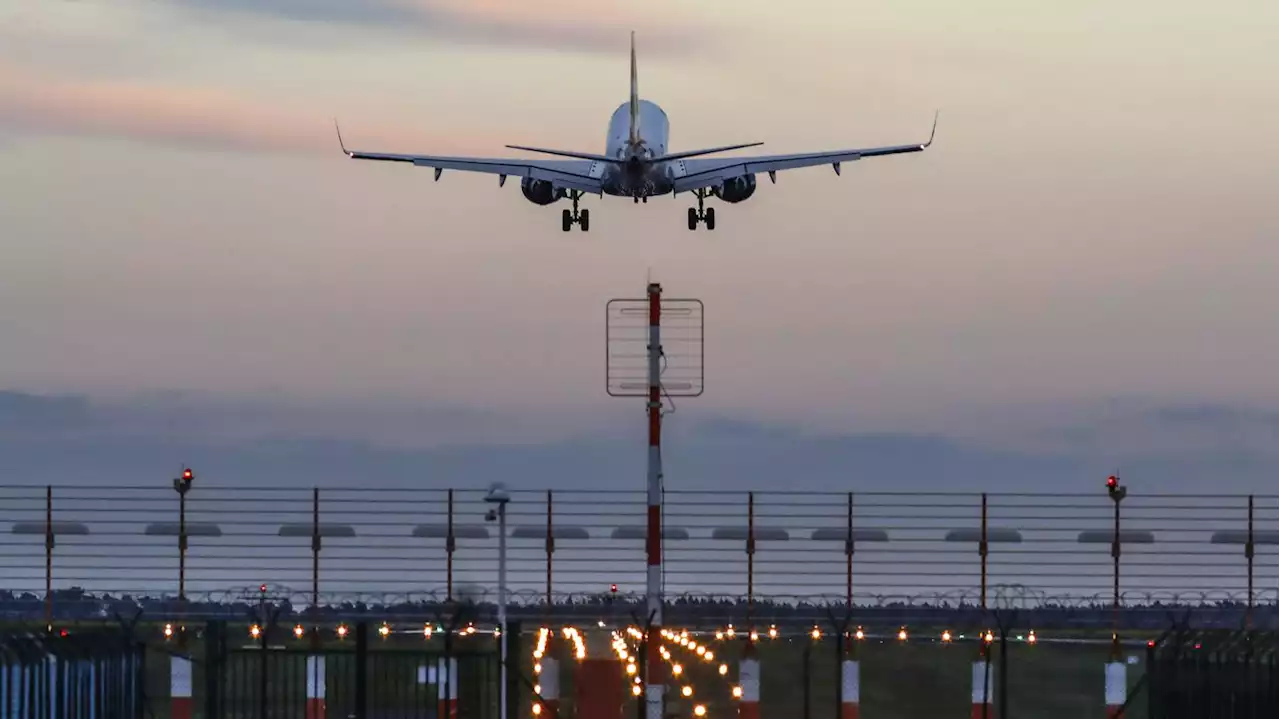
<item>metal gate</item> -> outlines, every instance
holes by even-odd
[[[1147,687],[1150,717],[1164,719],[1247,719],[1277,716],[1277,633],[1254,631],[1185,631],[1172,634],[1148,649]]]
[[[209,719],[437,719],[498,719],[499,664],[495,653],[470,652],[446,654],[415,649],[380,640],[370,643],[368,625],[355,625],[346,641],[309,649],[266,640],[255,643],[229,642],[223,626],[211,623],[206,631],[205,716]],[[455,687],[452,702],[443,687]]]
[[[142,716],[144,701],[145,645],[131,640],[121,631],[97,630],[88,632],[31,633],[27,632],[0,633],[0,719],[110,719]]]

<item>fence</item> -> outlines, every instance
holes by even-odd
[[[1198,607],[1231,626],[1274,625],[1277,590],[1277,496],[1135,495],[1116,506],[1106,495],[745,492],[667,492],[664,498],[664,586],[670,611],[692,623],[812,621],[843,611],[881,609],[889,622],[960,610],[1011,607],[1049,613],[1045,621],[1104,624],[1141,621],[1139,610]],[[422,606],[469,599],[491,603],[497,583],[497,527],[484,521],[483,493],[469,490],[293,489],[196,485],[182,502],[172,488],[0,487],[0,614],[52,622],[147,609],[151,616],[187,617],[256,601],[264,584],[275,602],[335,617],[371,610],[418,616]],[[516,616],[628,614],[643,596],[645,569],[643,492],[515,491],[509,507],[508,580]]]
[[[1272,717],[1279,711],[1277,684],[1277,638],[1275,632],[1203,631],[1187,630],[1173,633],[1148,648],[1148,691],[1151,716],[1171,719],[1211,717]]]
[[[144,701],[145,647],[141,642],[132,641],[124,632],[101,629],[87,632],[31,633],[0,630],[0,719],[90,719],[141,716]]]

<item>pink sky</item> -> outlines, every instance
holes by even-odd
[[[538,12],[473,1],[367,3],[368,17],[340,3],[228,3],[255,11],[218,11],[216,2],[16,2],[0,12],[0,209],[7,229],[0,241],[0,388],[107,393],[174,387],[246,395],[268,388],[306,397],[398,397],[521,412],[548,403],[567,409],[602,406],[603,302],[642,292],[647,273],[708,304],[709,388],[699,407],[836,426],[928,429],[1006,408],[1128,395],[1273,407],[1277,384],[1275,5],[1213,9],[1189,3],[1075,3],[1030,11],[1010,2],[833,4],[810,0],[732,4],[542,2]],[[676,148],[761,140],[772,153],[923,140],[934,108],[943,109],[937,144],[923,155],[858,162],[838,178],[826,167],[785,174],[743,205],[723,207],[715,234],[684,230],[685,197],[644,204],[592,199],[593,231],[562,235],[556,208],[537,208],[493,178],[354,163],[337,154],[330,121],[340,116],[349,144],[372,150],[501,155],[507,142],[599,151],[610,111],[625,98],[627,29],[639,29],[642,92],[668,109]],[[413,22],[382,20],[407,9]]]

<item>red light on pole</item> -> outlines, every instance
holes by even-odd
[[[188,468],[184,468],[182,474],[182,478],[189,481],[189,480],[193,479],[193,471]]]
[[[1115,488],[1118,484],[1118,478],[1113,475],[1107,478],[1106,483],[1108,488]]]
[[[612,593],[616,594],[618,590],[618,585],[616,584],[611,584],[610,589],[611,593]]]

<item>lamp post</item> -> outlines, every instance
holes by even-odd
[[[508,719],[507,672],[507,653],[508,643],[507,620],[506,548],[507,531],[506,526],[506,506],[511,498],[503,483],[493,483],[485,497],[485,502],[496,506],[485,514],[486,521],[497,521],[499,525],[498,608],[497,608],[500,631],[499,641],[500,645],[500,707],[499,718]]]

